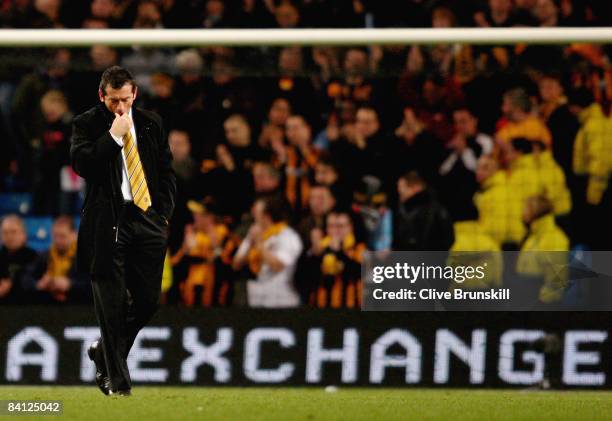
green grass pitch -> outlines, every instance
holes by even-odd
[[[341,388],[332,394],[321,388],[259,388],[135,387],[131,397],[105,397],[94,387],[16,387],[0,386],[0,400],[63,400],[64,411],[62,416],[29,417],[19,416],[18,420],[35,419],[132,421],[205,419],[212,420],[441,420],[612,420],[612,392],[563,391],[553,392],[506,390],[502,391],[480,390],[360,388]]]

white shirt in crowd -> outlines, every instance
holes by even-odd
[[[299,296],[294,287],[293,281],[298,259],[303,248],[302,242],[299,236],[291,227],[287,226],[279,233],[270,237],[263,243],[263,247],[271,252],[285,265],[281,271],[274,272],[268,264],[263,264],[256,279],[252,279],[247,282],[247,294],[249,306],[254,307],[281,308],[298,306],[300,302]],[[251,247],[251,242],[247,238],[240,246],[237,254],[241,256],[245,255]]]
[[[129,201],[133,201],[130,185],[127,172],[127,166],[125,154],[125,149],[121,150],[123,160],[121,189],[124,200]],[[134,140],[135,147],[137,147],[137,139],[136,135],[135,126],[132,119],[132,125],[130,130],[132,137]],[[123,137],[117,137],[110,133],[113,138],[119,146],[124,147]],[[131,120],[132,118],[132,109],[130,108],[128,114]]]
[[[460,159],[468,170],[475,172],[477,165],[478,157],[473,149],[468,146],[463,151],[461,154],[456,151],[449,155],[445,161],[442,164],[439,170],[440,175],[446,175],[452,170],[458,159]],[[480,156],[492,153],[494,143],[491,137],[483,133],[476,134],[475,141],[481,146],[481,152]]]

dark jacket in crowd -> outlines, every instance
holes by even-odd
[[[450,214],[454,221],[464,220],[466,215],[471,213],[474,209],[473,197],[479,188],[474,169],[467,167],[462,157],[464,152],[460,153],[456,151],[450,150],[439,171],[440,177],[439,191],[441,201]],[[470,137],[467,141],[466,151],[471,151],[475,159],[478,159],[483,153],[482,147],[478,142],[475,137]],[[452,162],[452,166],[446,165]]]
[[[421,131],[410,144],[403,140],[398,140],[399,145],[396,150],[395,161],[395,166],[397,173],[396,178],[409,171],[415,170],[427,181],[429,185],[437,186],[439,182],[439,175],[438,171],[445,157],[446,152],[441,141],[431,133],[427,131]]]
[[[448,251],[454,242],[454,232],[451,217],[445,208],[440,204],[431,190],[427,189],[418,193],[409,199],[399,204],[394,220],[393,250],[402,251]]]
[[[561,167],[566,175],[566,179],[573,177],[572,167],[573,163],[573,158],[574,142],[580,126],[577,118],[569,109],[568,105],[561,105],[554,110],[550,115],[547,121],[547,125],[553,138],[552,149],[555,160]]]
[[[33,213],[40,215],[58,215],[61,211],[60,206],[61,176],[61,171],[62,167],[69,165],[70,161],[69,151],[70,147],[70,136],[72,113],[66,113],[62,119],[53,123],[47,123],[42,134],[40,150],[36,155],[40,157],[39,166],[36,172],[37,176],[33,180],[33,190],[34,194],[33,207]]]
[[[21,281],[28,266],[37,259],[37,254],[34,250],[26,246],[13,253],[9,253],[5,246],[0,248],[0,278],[7,276],[12,280],[12,288],[8,295],[0,299],[0,304],[19,303],[22,298]]]
[[[394,139],[388,136],[383,131],[379,131],[367,139],[366,146],[361,152],[361,159],[359,163],[362,170],[362,175],[374,175],[382,181],[383,185],[383,190],[389,194],[395,191],[396,168],[394,165],[397,154],[397,144]]]
[[[344,138],[331,142],[329,148],[332,159],[340,164],[340,171],[346,176],[349,185],[353,186],[366,175],[371,175],[376,177],[383,182],[383,189],[387,194],[391,194],[395,189],[394,180],[397,175],[396,165],[397,153],[397,143],[395,139],[388,137],[383,131],[379,131],[366,139],[366,145],[362,150]]]

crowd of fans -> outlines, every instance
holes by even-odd
[[[362,27],[366,26],[387,27],[469,26],[492,27],[527,26],[584,26],[595,25],[604,26],[610,22],[610,12],[603,1],[591,0],[464,0],[460,2],[445,0],[407,0],[390,4],[368,0],[150,0],[1,0],[2,26],[18,28],[267,28],[322,27]]]
[[[26,191],[33,193],[31,214],[56,216],[50,250],[40,255],[29,249],[22,219],[17,214],[3,217],[0,256],[0,302],[89,302],[88,279],[74,270],[75,217],[79,214],[84,183],[70,168],[71,118],[96,104],[100,73],[111,65],[123,65],[133,73],[138,85],[137,106],[158,112],[165,122],[178,184],[177,205],[171,222],[163,285],[165,302],[193,306],[359,307],[361,298],[360,268],[365,250],[443,250],[451,253],[465,251],[567,251],[573,248],[610,249],[612,236],[609,218],[612,197],[608,182],[612,169],[612,75],[609,49],[598,45],[540,46],[525,45],[489,46],[441,44],[433,46],[233,48],[117,49],[100,45],[87,49],[26,50],[33,63],[16,59],[15,51],[1,50],[0,81],[0,188],[3,193]],[[363,0],[345,1],[128,1],[95,0],[91,1],[0,1],[4,27],[164,28],[363,26],[584,26],[611,23],[599,2],[560,0],[497,0],[454,2],[412,0],[391,6]],[[546,303],[559,298],[558,279],[545,280],[538,298]],[[519,258],[517,271],[533,272],[528,262]]]

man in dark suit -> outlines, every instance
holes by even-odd
[[[168,232],[168,219],[173,212],[175,191],[175,176],[171,166],[171,154],[160,116],[131,106],[138,92],[132,75],[122,67],[112,66],[102,74],[99,90],[99,105],[74,118],[71,154],[73,169],[87,181],[86,195],[78,238],[77,261],[80,270],[91,273],[95,309],[102,337],[89,348],[89,355],[96,365],[96,382],[104,394],[130,395],[131,382],[126,359],[138,332],[153,316],[157,308],[160,295],[162,272]]]

